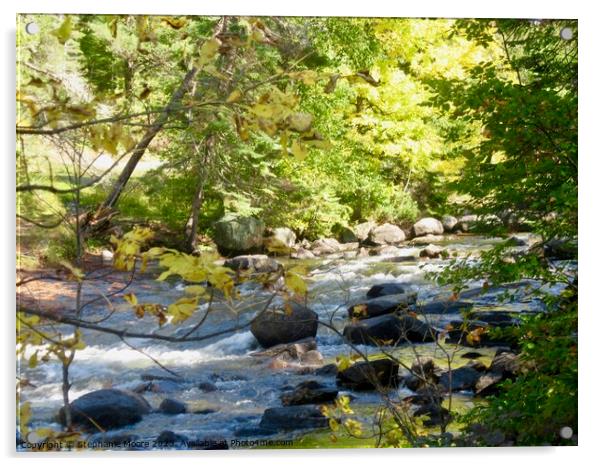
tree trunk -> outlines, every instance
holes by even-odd
[[[204,184],[205,182],[204,177],[200,177],[197,186],[192,204],[190,215],[185,227],[186,235],[186,245],[190,253],[196,250],[198,244],[197,240],[198,218],[202,204],[204,195]]]
[[[193,67],[186,74],[183,81],[172,95],[169,102],[136,146],[131,156],[114,185],[112,191],[98,209],[98,213],[105,212],[113,208],[117,203],[121,194],[137,165],[143,156],[146,150],[154,138],[161,130],[167,121],[170,115],[179,104],[187,89],[197,73],[197,68]]]

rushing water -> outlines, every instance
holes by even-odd
[[[136,350],[114,336],[83,330],[86,348],[78,352],[70,371],[73,384],[70,394],[72,400],[91,391],[108,387],[134,389],[142,383],[142,374],[154,374],[171,377],[153,362],[152,357],[186,380],[180,384],[162,382],[163,393],[143,392],[145,397],[155,409],[167,397],[186,402],[191,413],[177,415],[149,414],[140,422],[114,433],[129,432],[143,439],[153,439],[163,430],[170,430],[194,438],[213,436],[232,439],[240,429],[256,426],[265,408],[281,405],[279,398],[284,387],[289,387],[309,378],[321,379],[292,370],[270,368],[265,359],[250,356],[251,352],[260,349],[250,331],[244,330],[199,343],[168,343],[152,340],[127,340]],[[309,306],[318,313],[321,319],[331,319],[335,327],[342,329],[346,322],[348,304],[364,297],[367,290],[374,284],[393,281],[406,284],[408,289],[418,292],[418,302],[426,302],[449,293],[425,279],[425,272],[438,270],[446,264],[446,260],[391,262],[383,255],[358,258],[324,258],[303,262],[309,269]],[[21,367],[21,375],[33,385],[23,392],[23,399],[32,402],[33,427],[48,426],[60,429],[54,418],[62,403],[60,365],[50,362],[33,369]],[[167,283],[141,279],[130,287],[140,301],[170,303],[182,294],[183,284],[178,282]],[[228,328],[251,317],[253,312],[240,312],[240,306],[235,310],[221,306],[221,311],[212,313],[200,330],[200,334]],[[320,326],[317,338],[318,348],[327,363],[332,362],[337,355],[350,354],[350,350],[334,332]],[[132,312],[125,309],[116,311],[104,324],[139,331],[155,331],[156,323],[152,318],[136,319]],[[464,254],[487,248],[499,240],[474,236],[464,236],[445,243],[446,249]],[[540,309],[539,302],[525,299],[500,307],[494,296],[474,297],[476,308],[518,311]],[[256,300],[254,310],[266,296],[253,285],[243,284],[240,291],[242,295]],[[379,401],[376,393],[354,393],[354,405],[372,405]],[[440,328],[458,315],[427,316],[433,325]],[[421,354],[443,356],[434,344],[417,345]],[[416,354],[409,348],[397,348],[396,354],[410,364]],[[199,382],[211,382],[218,388],[206,393],[198,388]],[[87,318],[104,315],[107,311],[99,307],[88,310]],[[416,251],[414,247],[398,250],[395,256],[406,256]],[[193,319],[178,332],[185,333],[197,323]],[[459,358],[452,363],[459,366],[467,361]],[[366,352],[375,353],[377,348],[363,347]],[[333,377],[323,376],[324,382],[333,383]],[[494,350],[478,350],[489,357]],[[401,395],[408,390],[400,388]]]

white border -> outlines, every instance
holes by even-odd
[[[599,361],[602,348],[599,335],[602,329],[598,271],[601,264],[601,194],[602,158],[600,85],[602,81],[600,72],[602,19],[593,1],[544,1],[504,0],[497,2],[458,0],[414,1],[348,0],[340,3],[314,0],[291,2],[260,0],[224,0],[204,1],[168,0],[143,2],[120,0],[81,1],[65,0],[21,0],[14,2],[4,0],[2,4],[3,71],[1,75],[4,107],[0,112],[5,150],[2,156],[2,226],[0,230],[3,240],[1,248],[2,292],[5,339],[2,345],[6,374],[2,387],[4,403],[1,439],[5,455],[10,463],[16,460],[54,465],[72,461],[100,464],[113,460],[163,465],[167,457],[178,457],[177,461],[199,464],[238,464],[263,465],[269,463],[306,466],[314,462],[343,462],[347,465],[381,462],[401,462],[409,464],[485,464],[489,466],[521,462],[567,465],[587,464],[589,459],[602,456],[595,448],[600,444],[601,402],[600,384],[594,380],[601,370]],[[116,13],[234,15],[298,15],[432,17],[476,17],[579,18],[580,109],[579,145],[580,151],[580,282],[581,286],[579,355],[580,359],[580,446],[575,448],[467,449],[382,451],[371,450],[267,451],[148,453],[119,454],[115,453],[83,454],[15,455],[14,450],[14,292],[14,155],[15,13]]]

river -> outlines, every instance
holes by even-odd
[[[128,339],[128,343],[143,351],[132,348],[115,336],[84,330],[85,349],[78,352],[70,371],[72,383],[71,400],[91,391],[109,387],[135,390],[143,383],[142,376],[174,377],[154,363],[151,357],[182,377],[183,382],[175,383],[168,380],[156,381],[161,392],[143,392],[144,396],[155,409],[167,397],[186,402],[190,413],[175,415],[152,413],[145,416],[139,423],[111,433],[127,433],[143,440],[152,440],[163,430],[170,430],[191,438],[214,436],[227,439],[237,438],[241,429],[251,429],[256,426],[266,408],[281,405],[279,397],[284,389],[311,378],[332,384],[334,377],[308,375],[292,369],[273,369],[264,358],[252,357],[251,353],[260,349],[250,330],[244,330],[199,343],[171,343],[152,340]],[[428,302],[439,297],[449,296],[450,292],[425,279],[425,272],[441,270],[449,261],[445,259],[394,262],[386,254],[359,258],[329,257],[304,261],[283,260],[285,264],[304,264],[308,270],[308,305],[324,320],[331,320],[334,326],[342,330],[347,320],[347,305],[365,296],[366,291],[373,285],[386,282],[397,282],[418,293],[418,302]],[[23,401],[30,401],[32,406],[32,427],[50,427],[60,430],[54,418],[62,403],[61,370],[59,363],[49,362],[30,370],[24,363],[19,369],[21,377],[27,378],[31,386],[23,391]],[[138,300],[168,304],[181,295],[184,284],[178,281],[158,282],[149,277],[141,277],[127,290],[138,295]],[[112,298],[118,310],[102,325],[153,332],[157,327],[153,317],[137,318],[124,304],[120,294]],[[242,302],[229,309],[223,306],[211,314],[198,333],[202,334],[228,328],[249,318],[253,313],[241,312]],[[523,311],[537,311],[543,308],[541,303],[531,297],[520,297],[512,303],[500,305],[493,292],[483,296],[472,296],[476,309]],[[461,255],[482,251],[502,240],[471,235],[454,237],[438,244]],[[332,363],[337,355],[350,355],[350,348],[331,330],[320,326],[317,337],[318,348],[326,363]],[[360,408],[378,404],[380,395],[370,392],[354,393],[352,405]],[[267,294],[248,282],[240,287],[241,295],[261,301]],[[420,354],[441,358],[445,355],[433,342],[415,346]],[[436,328],[442,328],[451,320],[460,318],[457,314],[426,316]],[[106,305],[100,301],[86,310],[86,318],[92,319],[106,314]],[[410,365],[415,356],[413,348],[400,347],[392,351]],[[458,393],[455,399],[470,407],[473,399],[467,393]],[[472,349],[467,348],[458,352],[452,363],[454,367],[465,364],[462,353]],[[185,334],[203,313],[199,313],[177,331]],[[415,247],[400,248],[393,256],[405,256],[415,253]],[[495,348],[479,349],[486,363],[493,356]],[[201,382],[211,383],[216,390],[205,391],[198,388]],[[291,432],[286,438],[301,438],[305,432]],[[379,349],[372,347],[360,347],[368,353],[375,354]],[[409,395],[410,391],[402,387],[398,389],[400,396]],[[115,277],[106,277],[98,280],[107,282]],[[169,324],[161,331],[168,334]],[[480,283],[470,283],[471,287],[479,287]]]

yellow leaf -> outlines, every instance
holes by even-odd
[[[167,312],[172,316],[172,324],[176,324],[184,321],[191,317],[198,305],[198,298],[195,297],[191,298],[181,298],[177,301],[168,306]]]
[[[259,42],[263,42],[265,39],[265,34],[261,29],[255,28],[254,28],[250,36],[250,38],[254,41]]]
[[[37,367],[38,361],[37,359],[38,351],[35,351],[30,357],[28,361],[28,367],[33,369],[33,368]]]
[[[280,137],[280,143],[282,154],[282,156],[286,156],[288,153],[288,133],[286,130],[281,132]]]
[[[223,292],[226,297],[230,297],[234,286],[234,282],[230,274],[232,273],[231,269],[224,267],[215,267],[210,274],[209,280],[212,285],[216,288]]]
[[[307,151],[305,147],[299,142],[301,141],[294,141],[291,146],[291,150],[296,160],[301,161],[303,161],[307,156]]]
[[[72,32],[72,23],[71,16],[67,16],[60,27],[50,33],[56,36],[58,40],[61,44],[65,44],[70,37]]]
[[[20,432],[22,436],[25,436],[28,431],[29,431],[28,426],[31,416],[31,406],[30,402],[23,402],[19,407],[19,418]]]
[[[335,432],[339,430],[339,424],[335,419],[331,418],[329,420],[329,426],[331,429],[331,430],[335,431]]]
[[[234,103],[239,101],[242,96],[242,92],[239,90],[234,90],[228,97],[226,101],[228,103]]]
[[[183,17],[165,16],[161,18],[161,20],[172,28],[176,30],[178,30],[185,26],[187,23],[187,19]]]
[[[207,65],[216,55],[219,50],[221,43],[218,39],[214,38],[203,43],[200,50],[200,55],[197,64],[200,67]]]
[[[49,428],[39,428],[35,430],[35,432],[36,436],[40,439],[46,439],[53,436],[55,432],[55,431]]]
[[[307,85],[312,85],[316,83],[320,75],[316,71],[310,70],[303,70],[305,71],[294,72],[289,75],[294,79],[298,79]]]
[[[129,293],[123,296],[124,300],[132,306],[134,306],[138,304],[138,300],[135,294],[131,293]]]
[[[316,148],[324,150],[332,149],[333,146],[331,142],[326,140],[312,139],[314,140],[305,140],[305,144],[308,146],[316,147]]]
[[[303,295],[307,293],[307,285],[304,279],[299,275],[293,272],[288,271],[285,275],[285,286],[290,290],[299,295]]]
[[[198,285],[193,285],[185,288],[185,293],[190,294],[196,295],[203,296],[206,294],[206,289],[204,286]]]

